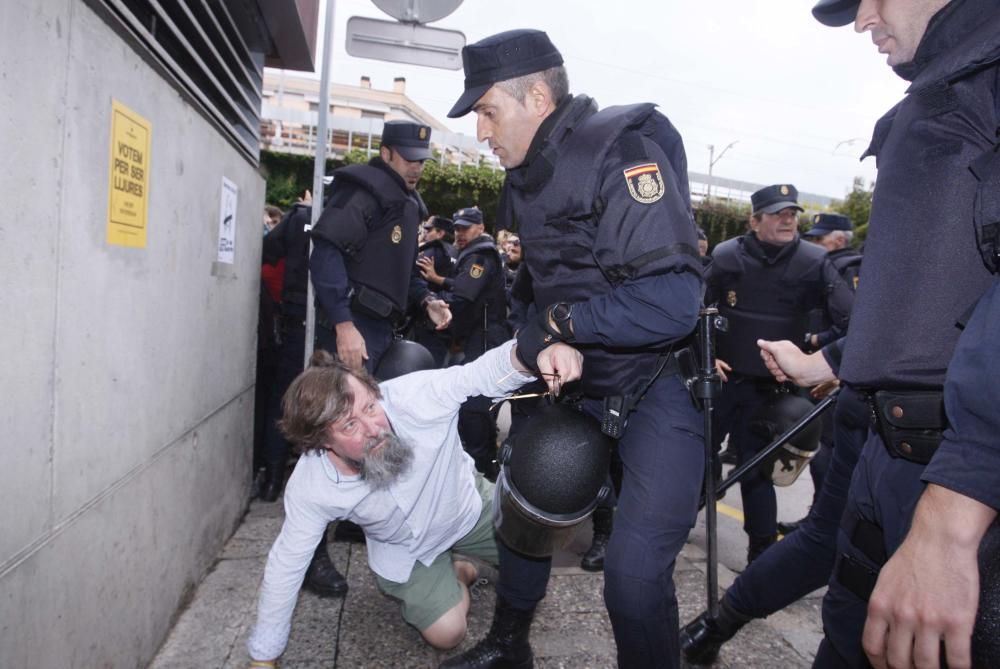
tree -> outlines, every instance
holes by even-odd
[[[459,209],[472,206],[479,206],[484,213],[488,230],[495,227],[494,218],[505,173],[487,166],[466,164],[461,167],[451,164],[442,165],[436,158],[427,161],[418,189],[430,213],[450,217]],[[266,201],[285,209],[295,203],[305,190],[312,187],[314,157],[262,151],[261,165],[267,179]],[[368,153],[362,149],[356,149],[349,152],[341,159],[327,161],[327,174],[337,167],[368,162]]]
[[[830,208],[835,212],[843,214],[849,217],[855,229],[855,243],[860,244],[865,240],[871,210],[874,181],[866,188],[862,177],[855,177],[851,192],[841,201],[835,201]]]

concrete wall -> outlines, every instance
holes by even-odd
[[[123,667],[143,665],[154,655],[187,591],[201,578],[245,510],[250,476],[256,321],[264,182],[256,170],[100,17],[80,0],[5,0],[0,6],[0,147],[4,148],[0,229],[0,376],[0,634],[0,667]],[[106,243],[112,97],[152,122],[147,247],[139,250]],[[235,265],[215,266],[222,176],[239,185]]]

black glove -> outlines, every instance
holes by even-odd
[[[564,303],[555,303],[540,312],[534,320],[530,321],[518,331],[516,338],[517,342],[516,354],[523,365],[534,372],[538,373],[537,358],[541,351],[552,344],[560,341],[569,342],[573,340],[571,305]]]

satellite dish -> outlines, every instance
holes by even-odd
[[[424,24],[439,20],[451,14],[462,4],[462,0],[371,0],[382,11],[401,22]]]

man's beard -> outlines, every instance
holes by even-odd
[[[365,455],[363,460],[355,465],[359,469],[362,478],[375,490],[381,490],[389,487],[410,469],[414,456],[412,447],[390,431],[386,430],[367,442],[365,446]]]

